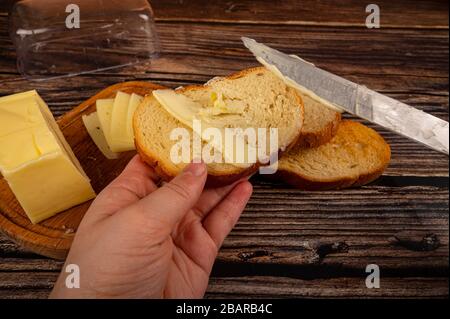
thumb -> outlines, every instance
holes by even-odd
[[[207,174],[206,165],[203,163],[191,163],[176,177],[171,181],[141,200],[135,204],[134,210],[138,212],[146,214],[150,218],[158,220],[169,226],[169,233],[187,212],[196,204],[203,190],[206,180]]]

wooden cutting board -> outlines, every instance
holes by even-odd
[[[85,213],[90,205],[90,201],[67,210],[35,225],[31,223],[4,179],[0,175],[0,229],[10,238],[27,249],[38,254],[57,259],[65,259],[78,226]],[[118,91],[143,95],[149,94],[155,89],[164,88],[148,82],[125,82],[108,87],[61,117],[57,121],[64,135],[91,181],[94,190],[98,193],[120,173],[136,152],[121,153],[118,159],[109,160],[101,153],[90,137],[82,121],[82,115],[93,113],[96,109],[95,103],[97,99],[110,98],[114,97]]]

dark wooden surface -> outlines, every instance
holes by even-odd
[[[376,126],[370,125],[383,134],[392,147],[392,163],[381,179],[371,185],[358,189],[323,192],[304,192],[257,178],[253,180],[255,192],[239,223],[227,239],[215,265],[206,297],[448,297],[449,233],[448,157],[435,152]],[[242,35],[250,36],[289,53],[295,53],[319,66],[438,116],[448,121],[448,1],[376,1],[381,9],[381,29],[365,29],[365,2],[353,0],[335,2],[315,1],[152,1],[162,44],[162,57],[153,63],[110,72],[34,84],[21,78],[15,69],[15,53],[7,33],[7,2],[0,3],[0,96],[36,87],[57,117],[108,85],[127,80],[145,80],[172,87],[192,83],[201,83],[216,75],[222,75],[256,64],[239,40]],[[47,297],[62,263],[28,253],[4,237],[0,237],[0,298]],[[381,267],[381,289],[365,288],[365,266],[372,262]]]

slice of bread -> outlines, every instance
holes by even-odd
[[[278,128],[278,134],[279,154],[295,145],[299,138],[304,118],[304,112],[302,100],[297,92],[264,68],[260,67],[242,71],[224,78],[216,78],[201,86],[193,86],[177,89],[177,92],[183,94],[206,107],[210,107],[212,94],[222,93],[229,101],[235,100],[245,104],[244,112],[238,116],[243,119],[235,122],[236,114],[232,114],[226,124],[230,127],[242,127],[242,123],[246,123],[246,127],[261,128]],[[177,175],[185,167],[186,163],[175,164],[171,159],[170,154],[172,148],[177,141],[169,139],[173,128],[183,128],[191,132],[191,153],[192,151],[192,130],[169,114],[157,101],[153,96],[147,96],[137,109],[133,119],[136,149],[144,160],[153,167],[164,180],[169,180]],[[255,173],[261,164],[257,163],[248,167],[240,167],[235,165],[223,163],[210,163],[208,167],[208,185],[221,185],[230,183],[243,177]],[[222,114],[220,118],[227,122],[227,116]]]
[[[276,177],[298,188],[306,190],[317,190],[338,189],[364,185],[378,178],[387,167],[390,160],[390,147],[378,133],[362,124],[348,120],[340,122],[336,135],[328,143],[315,148],[309,148],[295,147],[283,155],[279,162],[279,168]]]
[[[302,98],[304,104],[305,114],[305,118],[300,138],[297,145],[300,147],[316,147],[326,143],[336,134],[341,118],[341,114],[306,95],[298,92]]]

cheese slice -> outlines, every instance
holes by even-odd
[[[118,155],[117,153],[135,149],[133,128],[132,123],[134,113],[137,107],[141,102],[143,97],[134,93],[130,95],[119,91],[114,99],[100,99],[96,101],[97,113],[83,118],[84,123],[91,137],[105,156],[110,159],[115,159]],[[101,130],[96,130],[98,120]]]
[[[117,159],[119,154],[112,152],[108,144],[100,123],[99,116],[98,118],[97,112],[90,113],[92,114],[82,116],[82,120],[90,136],[96,145],[105,157],[109,159]]]
[[[65,210],[95,197],[95,193],[90,184],[89,180],[59,128],[46,104],[35,91],[31,91],[0,98],[0,171],[27,215],[34,224]]]
[[[99,120],[102,131],[109,146],[112,144],[110,132],[111,130],[111,122],[114,99],[100,99],[96,101],[96,103],[97,115]]]
[[[127,135],[134,148],[134,140],[133,121],[133,116],[137,108],[142,101],[143,97],[137,94],[133,93],[130,98],[128,107],[127,120]]]
[[[127,127],[128,107],[130,99],[130,95],[122,92],[118,92],[114,100],[112,114],[111,118],[110,135],[110,147],[113,152],[122,152],[132,150],[134,145],[131,145],[128,137],[127,136]]]
[[[237,110],[227,110],[222,96],[220,105],[216,103],[216,107],[225,109],[224,113],[209,112],[205,112],[206,109],[199,103],[182,94],[180,94],[173,90],[165,89],[163,90],[154,90],[152,94],[168,113],[185,125],[192,129],[195,134],[223,155],[225,162],[238,167],[248,167],[255,163],[247,161],[249,152],[256,154],[256,145],[249,145],[245,140],[245,136],[238,134],[234,135],[234,144],[226,143],[226,135],[225,130],[230,123],[230,118],[235,119],[231,122],[238,127],[241,124],[240,128],[245,129],[245,123],[242,123],[242,118],[236,115],[225,120],[219,117],[215,117],[215,115],[233,113]],[[205,138],[203,132],[210,127],[219,129],[221,134],[222,140],[218,140]],[[200,121],[200,129],[194,124],[194,120]],[[245,159],[242,161],[237,161],[238,158]],[[237,147],[242,144],[244,147]],[[214,102],[217,100],[213,98]]]
[[[156,99],[167,112],[182,123],[191,128],[193,128],[193,123],[192,123],[194,119],[199,119],[199,114],[202,108],[201,104],[193,100],[182,94],[179,94],[173,90],[164,89],[162,90],[154,90],[153,95]]]

